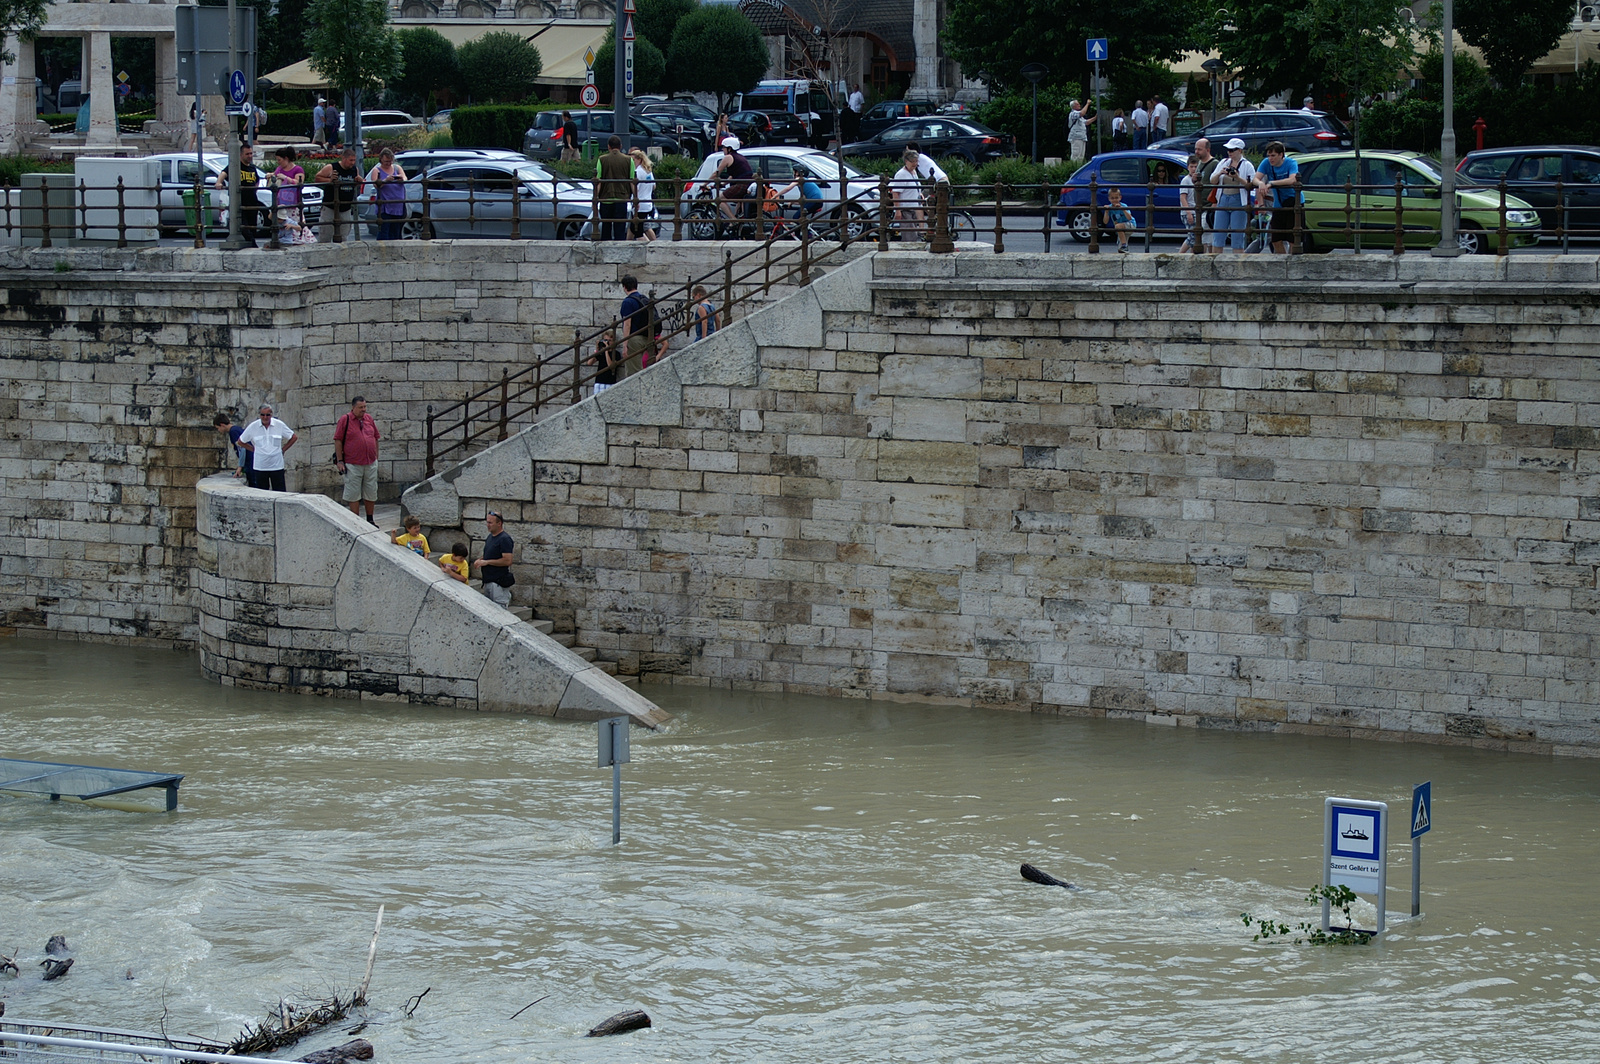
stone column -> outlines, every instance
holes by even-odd
[[[157,120],[163,123],[185,122],[188,113],[186,100],[178,96],[176,75],[177,63],[175,34],[166,34],[155,37],[155,104]]]
[[[0,67],[0,155],[19,151],[36,118],[35,67],[34,43],[21,41],[14,34],[4,37],[3,50],[16,56],[16,60]]]
[[[111,34],[107,31],[93,31],[88,36],[88,61],[85,67],[83,82],[85,89],[90,92],[90,123],[85,142],[86,146],[117,146],[120,140],[115,104],[116,93],[111,51]]]
[[[913,11],[913,37],[916,65],[907,95],[910,99],[940,99],[938,45],[938,0],[914,0]]]

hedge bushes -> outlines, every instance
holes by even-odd
[[[521,152],[526,130],[532,126],[537,115],[542,111],[561,108],[568,105],[542,103],[515,105],[474,105],[456,108],[451,115],[451,132],[455,145],[467,147],[497,148]]]

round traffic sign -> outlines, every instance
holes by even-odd
[[[584,85],[581,91],[580,97],[580,101],[585,108],[593,108],[597,106],[599,102],[599,92],[597,87],[593,83]]]
[[[230,101],[235,105],[243,103],[247,95],[245,74],[239,70],[234,70],[230,75],[228,84]]]

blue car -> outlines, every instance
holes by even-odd
[[[1146,213],[1151,207],[1151,184],[1154,184],[1154,228],[1156,232],[1174,236],[1187,228],[1180,212],[1179,183],[1187,172],[1187,156],[1178,152],[1142,150],[1106,153],[1093,158],[1073,175],[1061,190],[1057,223],[1080,242],[1088,242],[1095,212],[1090,206],[1089,185],[1092,178],[1096,183],[1096,200],[1102,212],[1108,201],[1108,187],[1120,187],[1124,206],[1131,210],[1138,233],[1146,230]],[[1103,234],[1109,234],[1102,215],[1100,219]]]

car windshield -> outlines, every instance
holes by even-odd
[[[803,161],[812,174],[825,180],[837,180],[839,175],[837,162],[830,156],[820,153],[811,153],[803,157]],[[844,169],[845,177],[852,180],[861,179],[865,176],[859,171],[845,164]]]
[[[554,186],[558,191],[573,190],[584,192],[583,186],[567,178],[558,175],[554,175],[540,168],[532,167],[519,167],[516,171],[516,176],[520,181],[540,187],[549,188],[553,179]]]

